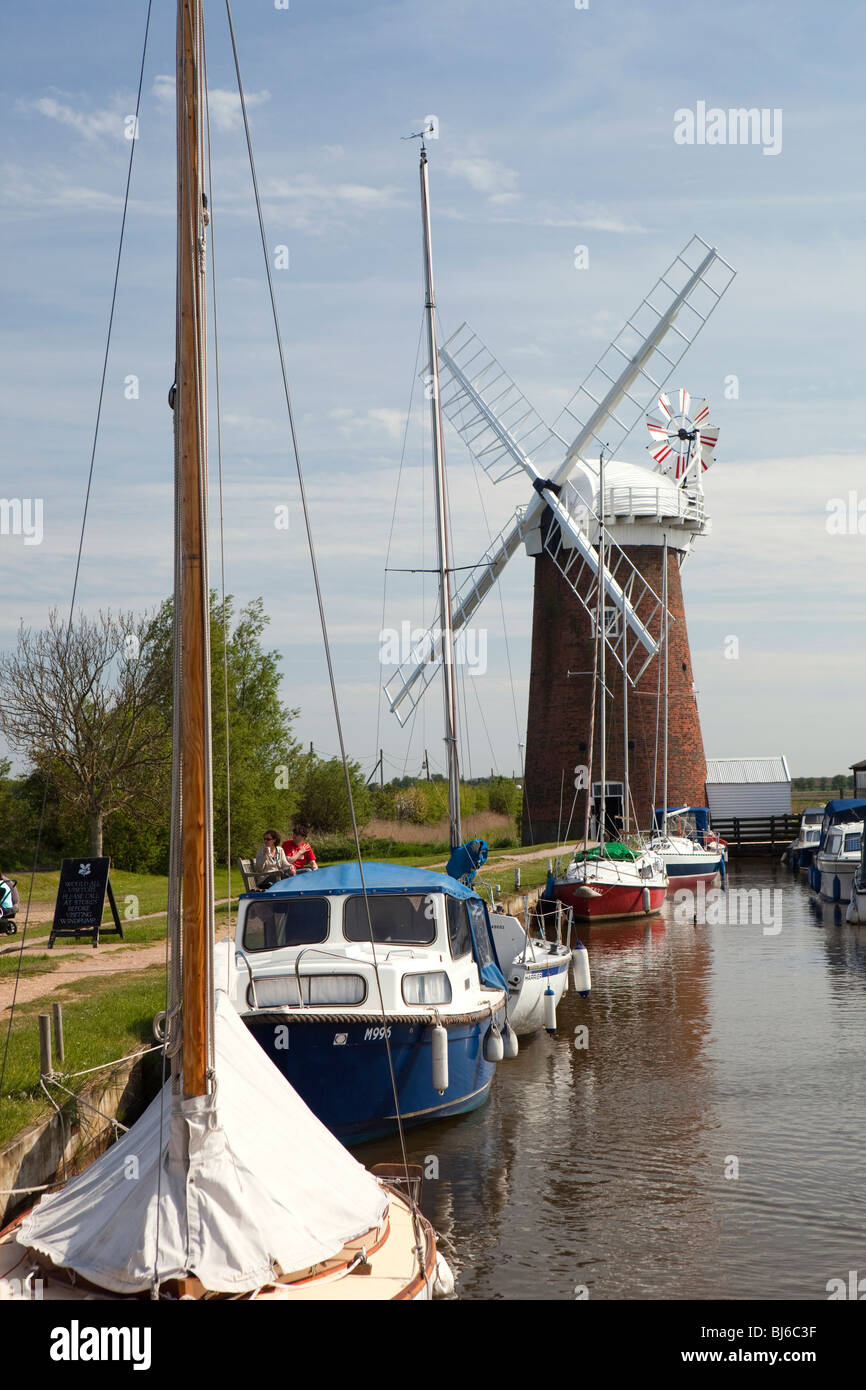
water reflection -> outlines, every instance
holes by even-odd
[[[408,1134],[412,1161],[438,1160],[439,1178],[426,1181],[424,1205],[458,1271],[458,1292],[465,1298],[571,1299],[582,1284],[593,1298],[821,1298],[829,1278],[866,1265],[866,1246],[861,1197],[861,1144],[866,1118],[866,1071],[862,1059],[866,1004],[866,931],[845,925],[843,910],[817,901],[806,885],[777,864],[743,860],[730,871],[729,887],[777,890],[778,923],[724,921],[711,927],[677,920],[670,902],[659,919],[596,927],[586,933],[594,984],[590,1000],[565,995],[556,1036],[523,1040],[519,1058],[500,1066],[489,1103],[477,1113]],[[385,1156],[391,1145],[359,1149],[365,1163]],[[588,1028],[588,1047],[574,1047],[581,1026]]]

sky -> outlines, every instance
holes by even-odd
[[[433,565],[433,488],[418,350],[423,302],[416,143],[402,139],[435,114],[440,134],[428,143],[437,298],[443,338],[468,320],[545,419],[552,421],[676,252],[697,232],[738,270],[733,284],[669,384],[706,398],[721,436],[705,494],[713,525],[685,562],[682,583],[707,757],[786,754],[793,776],[838,773],[863,756],[865,522],[863,225],[866,38],[859,9],[849,3],[635,4],[592,0],[437,0],[437,4],[236,0],[234,16],[269,245],[289,250],[274,278],[348,748],[368,772],[383,747],[386,777],[443,767],[441,697],[431,687],[412,725],[402,730],[381,699],[383,632],[423,626],[435,616],[433,577],[395,572]],[[0,509],[0,649],[70,601],[93,434],[129,151],[124,119],[133,111],[147,4],[46,0],[37,7],[4,7],[0,53],[0,248],[2,263],[0,500],[42,503],[41,539],[15,532],[14,508]],[[225,586],[239,604],[263,596],[299,738],[327,757],[338,751],[222,2],[205,4],[213,166],[212,227],[219,333]],[[174,5],[154,0],[127,227],[78,594],[84,611],[152,609],[171,591],[172,420],[166,402],[174,363]],[[533,564],[519,553],[475,619],[477,660],[463,671],[463,775],[516,771],[526,724]],[[522,478],[493,485],[449,428],[446,436],[455,566],[470,566],[529,494]],[[766,113],[760,143],[713,143],[703,120],[742,106]],[[212,582],[220,587],[214,383],[211,387]],[[617,456],[646,465],[645,435],[635,430]],[[288,530],[274,526],[276,507],[288,507]]]

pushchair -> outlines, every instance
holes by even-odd
[[[17,932],[17,924],[14,920],[17,914],[20,903],[16,880],[0,876],[0,934],[13,934]]]

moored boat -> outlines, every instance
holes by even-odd
[[[617,840],[585,850],[578,850],[563,876],[556,878],[550,886],[549,895],[573,909],[576,920],[599,921],[648,916],[661,912],[667,895],[669,882],[660,858],[651,850],[631,849]]]
[[[833,901],[846,903],[850,900],[854,875],[860,862],[866,798],[841,798],[827,802],[824,810],[818,847],[814,850],[809,872],[810,886],[823,897]]]
[[[662,862],[669,879],[669,891],[696,887],[698,883],[711,883],[716,875],[725,870],[726,850],[724,842],[710,829],[708,808],[704,807],[677,807],[655,811],[656,830],[650,840],[650,848]]]
[[[323,1122],[342,1139],[356,1143],[395,1132],[399,1120],[408,1127],[464,1113],[483,1105],[504,1049],[500,1030],[506,1026],[506,985],[497,964],[485,904],[473,889],[442,873],[385,864],[353,862],[281,881],[264,892],[241,896],[234,944],[219,974],[250,1032]]]

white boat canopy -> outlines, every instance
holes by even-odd
[[[216,1083],[211,1097],[172,1101],[170,1080],[134,1127],[96,1162],[61,1191],[43,1198],[21,1227],[17,1240],[108,1291],[129,1295],[150,1290],[157,1283],[194,1274],[212,1292],[254,1291],[285,1273],[299,1271],[337,1254],[347,1242],[378,1226],[389,1202],[384,1190],[318,1120],[277,1070],[220,990],[217,994],[214,1044]]]

